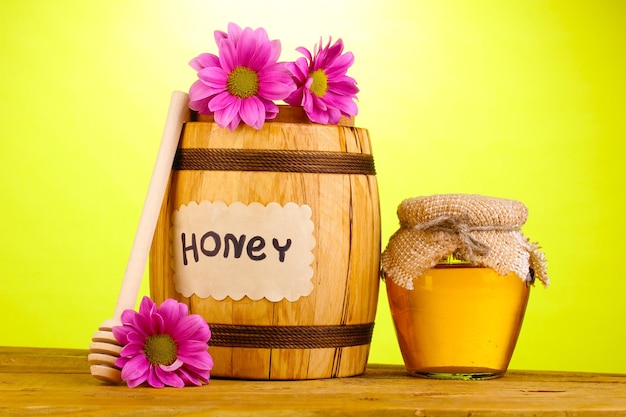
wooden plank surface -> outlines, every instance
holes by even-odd
[[[347,415],[372,416],[626,416],[626,375],[578,373],[509,371],[503,378],[485,381],[447,381],[422,379],[408,376],[401,365],[369,365],[365,374],[357,377],[300,381],[249,381],[214,379],[207,386],[157,389],[144,387],[130,389],[123,385],[111,386],[94,379],[89,373],[85,350],[0,347],[0,416],[54,416],[58,415],[95,416],[113,415],[120,416],[244,416],[340,416]]]

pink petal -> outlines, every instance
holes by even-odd
[[[243,30],[240,39],[237,45],[237,64],[243,66],[249,67],[255,69],[251,67],[250,62],[254,55],[258,47],[263,45],[257,45],[256,37],[254,31],[248,27]]]
[[[189,92],[190,101],[196,101],[210,96],[216,94],[216,89],[208,85],[201,80],[197,80],[191,85]]]
[[[307,114],[313,111],[314,103],[313,99],[312,98],[313,94],[308,90],[304,89],[303,94],[302,106]]]
[[[326,111],[328,107],[327,106],[327,102],[316,95],[315,94],[311,94],[312,106],[323,111]]]
[[[170,334],[175,341],[194,340],[206,342],[209,339],[204,337],[210,336],[210,331],[208,325],[204,319],[199,315],[194,314],[185,317],[179,320],[176,329]]]
[[[307,49],[303,47],[299,47],[295,50],[305,55],[306,59],[308,59],[308,61],[312,61],[313,59],[311,52]]]
[[[172,364],[168,365],[159,365],[158,367],[167,372],[173,372],[177,370],[183,366],[184,362],[181,360],[177,358]]]
[[[192,110],[196,111],[200,114],[209,114],[213,113],[208,110],[208,103],[210,99],[210,98],[211,97],[200,100],[194,101],[190,101],[189,104],[189,108]]]
[[[275,118],[278,113],[278,107],[273,101],[265,99],[261,97],[260,98],[265,108],[266,120]],[[209,338],[210,340],[210,336],[209,334]],[[210,333],[210,328],[209,331]]]
[[[208,377],[208,373],[212,370],[214,365],[212,357],[211,358],[209,354],[209,358],[204,362],[202,367],[196,367],[190,364],[186,364],[182,369],[183,369],[191,374],[203,375],[207,375]]]
[[[334,125],[338,124],[341,117],[341,112],[336,108],[329,108],[327,114],[328,112],[328,124],[330,124]]]
[[[132,343],[128,343],[130,344],[127,344],[122,348],[120,352],[120,356],[131,357],[131,358],[139,355],[143,355],[144,344]]]
[[[237,127],[241,119],[239,115],[239,111],[241,104],[241,100],[233,97],[233,101],[230,105],[226,107],[221,109],[215,110],[214,115],[215,122],[221,127],[226,128],[232,131]]]
[[[309,111],[306,112],[311,121],[321,124],[328,124],[328,122],[329,118],[327,113],[316,108],[314,108]]]
[[[272,100],[280,100],[284,99],[290,95],[295,89],[295,84],[292,82],[284,82],[276,81],[277,76],[274,78],[268,77],[260,80],[259,85],[259,89],[258,94],[263,97]]]
[[[173,387],[180,388],[184,387],[184,381],[174,372],[170,372],[166,371],[161,367],[155,367],[155,373],[158,379],[165,385]]]
[[[239,113],[241,118],[246,124],[255,128],[258,130],[262,127],[265,121],[265,107],[258,97],[252,96],[241,101],[242,105]]]
[[[354,83],[351,83],[347,81],[342,81],[338,82],[328,82],[328,91],[341,95],[352,96],[359,92],[359,90]]]
[[[268,77],[279,77],[281,82],[293,82],[293,77],[290,71],[286,67],[285,63],[267,63],[263,68],[258,71],[259,78]]]
[[[127,342],[125,343],[130,343],[145,344],[146,336],[133,330],[127,334]]]
[[[229,38],[228,37],[227,33],[224,32],[219,30],[215,30],[217,31],[214,31],[214,39],[217,45],[218,44],[219,46],[220,41],[223,39]]]
[[[120,317],[121,322],[125,325],[133,323],[135,315],[137,314],[134,310],[130,309],[125,309],[122,313]]]
[[[327,53],[327,58],[329,61],[333,61],[337,59],[341,54],[343,50],[343,43],[341,39],[338,39],[336,43],[334,45],[330,46],[332,39],[329,39],[329,41],[325,49],[326,49]]]
[[[349,67],[353,64],[354,60],[354,56],[351,51],[337,58],[333,64],[332,68],[327,72],[332,73],[334,71],[340,71],[345,73]]]
[[[196,340],[191,340],[177,341],[178,349],[178,354],[189,354],[204,353],[208,351],[208,344],[206,341]]]
[[[224,39],[219,44],[219,52],[221,67],[224,70],[229,73],[235,68],[239,65],[238,59],[237,50],[234,43],[227,39]]]
[[[183,368],[177,372],[186,385],[193,385],[200,386],[204,383],[208,382],[209,376],[208,372],[206,372],[206,377],[202,378],[195,374],[189,372]]]
[[[241,119],[239,115],[240,114],[236,114],[234,118],[232,119],[230,123],[226,125],[226,128],[230,130],[231,131],[233,131],[239,126]]]
[[[295,82],[298,87],[301,86],[306,78],[302,73],[299,68],[296,64],[295,62],[287,62],[289,63],[285,63],[285,67],[289,72],[291,75],[294,82]]]
[[[132,331],[132,328],[127,326],[115,326],[112,328],[112,332],[116,340],[121,344],[125,344],[127,343],[127,339],[128,333]]]
[[[205,84],[210,87],[217,88],[224,90],[228,79],[228,74],[225,70],[220,67],[207,67],[199,71],[198,74],[199,79]]]
[[[145,296],[141,299],[139,310],[139,314],[144,316],[148,315],[151,310],[155,305],[155,304],[149,297]]]
[[[350,96],[337,95],[331,92],[326,94],[325,98],[329,104],[333,107],[338,109],[342,111],[342,113],[347,114],[353,116],[358,113],[358,109],[356,104]]]
[[[312,77],[308,77],[305,82],[304,86],[306,91],[309,91],[309,93],[313,82],[313,78]]]
[[[179,357],[185,364],[185,366],[189,366],[194,367],[200,369],[208,370],[212,369],[213,365],[213,360],[211,356],[206,352],[200,354],[186,355],[179,355]]]
[[[305,98],[309,99],[303,104],[303,106],[307,115],[311,121],[321,124],[327,124],[329,119],[328,113],[326,112],[327,108],[324,103],[320,100],[313,94],[305,94]]]
[[[213,97],[209,103],[209,110],[214,111],[222,110],[232,106],[236,106],[237,98],[226,91],[223,92]]]
[[[286,103],[292,106],[300,106],[302,105],[303,97],[303,87],[300,87],[294,91],[286,98],[284,100]]]
[[[131,359],[127,357],[119,356],[115,361],[115,366],[116,366],[121,369],[122,368],[124,367],[126,363]]]
[[[277,61],[280,55],[281,51],[281,42],[278,40],[272,40],[270,43],[271,49],[271,53],[269,58],[270,59],[268,60],[273,62]]]
[[[253,31],[254,37],[256,41],[258,44],[269,43],[269,37],[265,29],[261,27],[259,27]]]
[[[216,55],[208,53],[204,53],[199,55],[195,58],[190,61],[189,64],[191,67],[197,71],[201,70],[202,68],[209,67],[219,66],[219,59]]]
[[[146,378],[142,377],[131,380],[126,380],[128,388],[134,388],[143,383],[146,381]]]
[[[139,378],[135,379],[130,379],[126,381],[126,385],[128,385],[128,388],[134,388],[142,384],[146,381],[144,378]]]
[[[301,83],[304,83],[309,76],[309,65],[306,59],[304,58],[299,58],[295,61],[295,65],[297,68],[297,74],[294,70],[292,72],[297,78]]]
[[[189,315],[189,307],[184,303],[178,303],[178,315],[179,319],[188,315]]]
[[[164,333],[165,325],[165,321],[161,315],[156,311],[151,315],[151,326],[152,334],[162,334]]]
[[[181,315],[179,308],[179,304],[181,304],[186,307],[187,307],[184,303],[180,303],[175,300],[170,298],[165,300],[159,307],[157,311],[158,315],[163,318],[163,328],[162,333],[170,333],[170,329],[172,329],[174,325],[175,327],[180,317],[187,316],[187,311],[185,308],[184,314]]]
[[[228,38],[235,44],[237,44],[242,33],[242,31],[241,27],[234,23],[233,22],[229,22],[227,26],[228,34]]]
[[[134,380],[147,377],[150,366],[149,362],[144,355],[138,355],[128,361],[124,366],[122,370],[121,375],[122,379],[127,380]]]
[[[133,313],[131,320],[127,325],[133,329],[133,331],[144,337],[150,336],[150,321],[148,316],[138,313]]]
[[[248,67],[258,72],[264,68],[270,62],[271,54],[271,48],[268,42],[257,46],[254,51],[251,55],[247,63]]]
[[[155,367],[150,367],[149,372],[147,377],[147,381],[150,386],[157,388],[163,388],[165,385],[161,380],[158,375]]]

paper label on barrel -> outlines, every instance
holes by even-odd
[[[230,297],[235,301],[247,296],[253,300],[267,299],[273,302],[284,300],[295,301],[301,297],[309,295],[313,290],[312,275],[313,249],[316,243],[313,235],[314,227],[311,217],[312,212],[309,206],[289,202],[283,206],[274,202],[265,205],[258,203],[244,204],[238,201],[228,205],[221,201],[184,204],[172,214],[172,255],[176,291],[187,297],[193,295],[220,300]]]

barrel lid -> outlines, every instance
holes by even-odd
[[[278,105],[279,111],[275,118],[266,120],[267,123],[277,122],[286,123],[316,124],[310,120],[302,107],[298,106]],[[214,119],[213,115],[201,115],[196,112],[192,112],[192,120],[200,122],[213,122]],[[354,127],[354,117],[347,118],[349,117],[342,116],[337,126]]]

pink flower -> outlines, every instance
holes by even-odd
[[[294,62],[286,63],[286,67],[293,75],[297,88],[284,102],[294,106],[302,106],[311,121],[322,124],[337,124],[342,116],[352,117],[358,113],[357,105],[354,101],[359,90],[354,79],[346,75],[348,69],[352,64],[355,58],[350,51],[342,55],[343,47],[343,42],[340,38],[331,47],[331,38],[324,48],[320,38],[320,43],[313,57],[310,51],[302,47],[296,49],[306,57],[301,57]]]
[[[232,22],[228,26],[228,34],[217,30],[214,35],[219,51],[219,56],[207,53],[201,54],[190,62],[190,66],[197,70],[199,79],[193,83],[189,92],[190,108],[202,114],[213,114],[217,125],[234,130],[241,121],[257,129],[262,127],[266,119],[273,119],[279,111],[273,100],[283,100],[296,88],[283,63],[277,62],[281,50],[280,41],[274,40],[270,41],[264,28],[253,29],[249,28],[242,29]]]
[[[121,377],[131,389],[147,381],[150,386],[160,388],[166,386],[181,387],[188,385],[201,385],[208,382],[213,364],[212,358],[208,352],[208,344],[211,334],[208,324],[200,315],[195,314],[189,315],[187,305],[168,298],[158,307],[149,297],[143,297],[138,313],[132,310],[125,310],[121,317],[122,325],[113,327],[112,331],[119,343],[123,345],[120,356],[115,363],[121,370]]]

